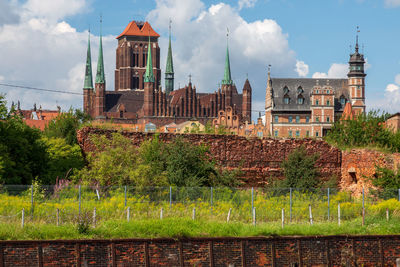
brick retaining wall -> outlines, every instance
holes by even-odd
[[[396,266],[396,259],[400,257],[400,236],[320,236],[318,237],[286,237],[268,238],[264,237],[244,238],[212,238],[174,239],[135,239],[113,240],[65,240],[43,241],[0,241],[0,266],[198,266],[278,266]]]
[[[188,134],[181,134],[159,133],[159,139],[165,142],[170,142],[178,136],[181,136],[186,141],[193,144],[203,144],[209,147],[211,157],[221,166],[226,169],[241,168],[243,174],[241,178],[247,186],[263,186],[271,177],[276,179],[283,178],[283,174],[280,166],[283,160],[296,148],[303,145],[309,154],[318,153],[320,156],[316,163],[321,173],[322,179],[328,179],[334,176],[340,179],[341,175],[341,151],[322,140],[310,139],[297,139],[249,138],[233,135]],[[110,135],[117,130],[107,130],[96,128],[86,127],[78,131],[77,135],[78,141],[84,153],[87,153],[95,149],[89,139],[91,134],[112,136]],[[131,139],[133,145],[138,146],[145,140],[152,138],[155,134],[151,133],[121,131],[122,135]]]

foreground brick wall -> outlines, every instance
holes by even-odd
[[[400,257],[400,236],[328,236],[322,237],[238,238],[222,238],[172,239],[89,240],[61,241],[0,241],[0,266],[199,266],[297,266],[335,266],[396,266],[396,259]]]
[[[334,175],[339,179],[341,175],[341,151],[331,146],[322,140],[308,139],[282,139],[256,138],[246,139],[248,138],[232,135],[217,135],[183,134],[182,137],[187,141],[193,144],[205,144],[209,146],[210,150],[210,155],[222,166],[227,169],[231,169],[240,167],[243,172],[243,181],[249,186],[261,186],[265,184],[270,177],[283,178],[282,171],[280,167],[282,162],[292,150],[302,145],[306,147],[307,151],[311,154],[316,153],[320,155],[317,165],[320,169],[323,179],[328,179]],[[100,135],[105,134],[109,136],[115,130],[106,130],[86,127],[78,131],[77,135],[79,144],[85,153],[94,150],[90,140],[90,135],[95,134]],[[144,141],[155,136],[151,133],[133,132],[125,131],[121,133],[132,140],[133,145],[138,146]],[[165,133],[160,133],[159,137],[161,141],[169,142],[180,135]]]

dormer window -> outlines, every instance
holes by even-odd
[[[284,94],[288,94],[289,90],[287,86],[286,85],[283,89]]]
[[[298,95],[299,94],[302,94],[304,92],[301,86],[299,86],[297,90]]]
[[[289,96],[285,96],[284,99],[284,104],[289,104],[290,103],[290,99]]]
[[[301,96],[299,96],[297,100],[297,103],[301,105],[304,104],[304,98]]]

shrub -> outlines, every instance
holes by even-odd
[[[280,182],[280,187],[287,188],[308,189],[312,189],[317,187],[319,183],[318,178],[319,173],[317,168],[315,166],[315,162],[320,157],[316,154],[311,155],[307,155],[306,149],[302,146],[293,150],[283,162],[282,167],[284,173],[285,179]]]

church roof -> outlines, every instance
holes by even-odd
[[[136,113],[142,108],[144,99],[144,92],[142,91],[106,91],[106,112],[118,112],[118,106],[123,104],[125,108],[125,111],[128,112]]]
[[[144,36],[157,37],[161,37],[158,33],[154,31],[150,24],[147,22],[131,21],[124,30],[116,39],[118,39],[124,36]]]
[[[274,108],[275,111],[310,111],[310,107],[311,105],[310,101],[311,93],[313,88],[318,82],[321,87],[326,86],[328,82],[330,87],[334,90],[335,100],[335,111],[341,111],[344,109],[344,105],[342,105],[336,100],[343,96],[348,100],[349,98],[347,86],[348,86],[348,79],[329,79],[323,78],[319,79],[313,78],[271,78],[272,88],[273,88]],[[304,104],[298,104],[297,99],[300,95],[304,98]],[[284,98],[286,94],[290,100],[289,104],[284,104]],[[301,93],[297,92],[299,87],[301,87],[302,91]],[[285,95],[284,88],[287,87],[288,91]]]

